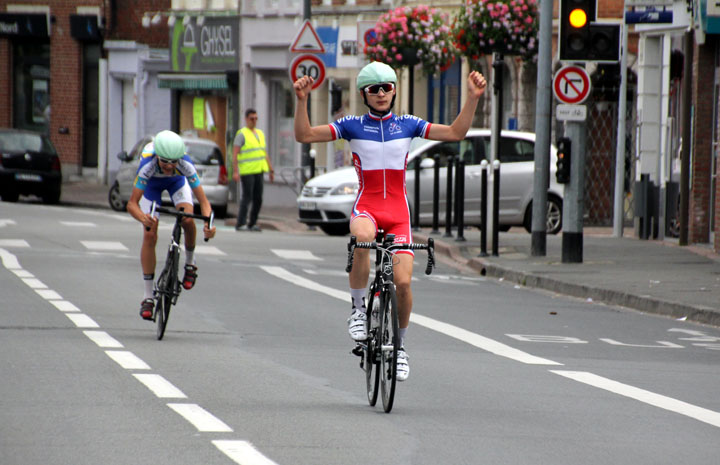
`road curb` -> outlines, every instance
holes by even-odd
[[[542,289],[569,296],[601,302],[610,305],[622,306],[643,312],[658,314],[677,319],[681,318],[700,323],[720,326],[720,312],[713,308],[690,305],[679,302],[664,301],[648,296],[639,295],[622,291],[600,288],[588,285],[571,283],[533,273],[514,270],[498,265],[481,258],[473,258],[469,259],[463,256],[457,246],[435,239],[435,250],[449,257],[458,264],[472,269],[484,276],[500,279],[527,287]],[[419,241],[427,241],[428,236],[421,234],[414,234]]]

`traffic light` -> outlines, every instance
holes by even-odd
[[[571,140],[566,137],[558,139],[557,146],[556,177],[557,182],[561,184],[570,183],[571,149]]]
[[[620,33],[620,24],[606,23],[595,23],[597,6],[595,0],[560,0],[559,41],[558,39],[559,59],[563,61],[619,61]]]

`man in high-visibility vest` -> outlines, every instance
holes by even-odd
[[[257,221],[262,202],[264,177],[264,172],[269,172],[269,177],[271,184],[274,180],[274,171],[267,150],[265,135],[261,130],[256,128],[258,116],[254,109],[248,109],[245,113],[246,126],[240,129],[236,134],[234,141],[233,155],[236,162],[233,165],[233,180],[241,183],[242,193],[236,226],[236,230],[243,230],[260,231]],[[250,205],[249,218],[246,224],[249,206]]]

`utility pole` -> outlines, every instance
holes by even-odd
[[[547,192],[549,185],[550,131],[552,56],[552,32],[553,0],[540,0],[539,41],[537,75],[536,111],[535,129],[536,137],[534,149],[534,165],[532,219],[531,230],[531,256],[546,256],[547,204]]]
[[[301,167],[313,167],[314,161],[310,155],[310,143],[303,143],[301,147]],[[303,20],[311,20],[311,0],[303,0]],[[308,118],[311,122],[311,98],[312,97],[308,96],[307,102],[307,106]],[[304,168],[302,171],[302,178],[305,174]],[[304,184],[304,178],[303,181]]]
[[[694,41],[693,36],[694,32],[691,29],[685,32],[683,52],[684,56],[684,70],[683,75],[681,104],[682,126],[681,178],[680,181],[680,221],[679,245],[684,246],[689,244],[688,236],[689,232],[689,178],[692,137],[691,119],[692,91],[692,70]]]
[[[624,192],[626,139],[627,105],[627,60],[628,28],[627,24],[622,24],[622,35],[620,69],[621,80],[620,84],[618,108],[618,119],[615,167],[614,204],[613,213],[613,236],[618,238],[623,236],[624,216]]]

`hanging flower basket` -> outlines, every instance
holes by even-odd
[[[457,54],[452,33],[447,15],[425,5],[414,7],[399,7],[389,11],[380,16],[375,27],[375,43],[366,47],[364,51],[369,59],[383,62],[391,66],[413,66],[420,63],[424,72],[429,76],[448,68],[453,62]]]
[[[537,54],[538,40],[538,0],[466,0],[455,22],[453,29],[457,47],[462,55],[466,56],[471,62],[476,62],[484,55],[491,54],[495,52],[507,55],[518,55],[524,60],[534,60]]]

